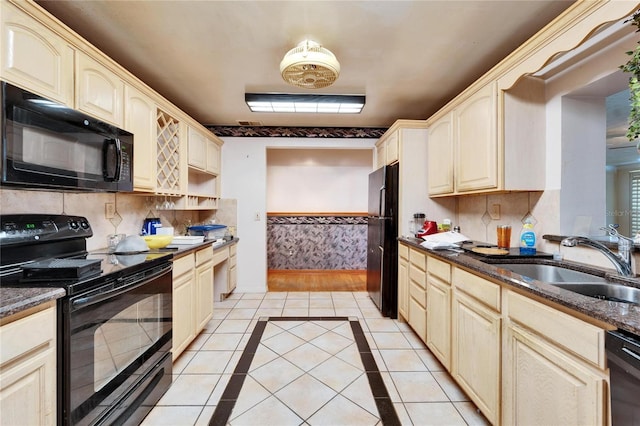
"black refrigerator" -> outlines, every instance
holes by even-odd
[[[397,269],[398,199],[399,165],[396,163],[389,166],[385,166],[369,174],[368,213],[367,251],[367,292],[384,316],[397,319]]]

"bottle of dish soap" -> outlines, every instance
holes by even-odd
[[[536,255],[536,234],[533,229],[533,225],[530,219],[526,219],[523,225],[522,230],[520,236],[520,255]]]

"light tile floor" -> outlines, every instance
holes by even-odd
[[[382,317],[365,292],[270,292],[234,294],[224,301],[215,303],[213,318],[197,338],[175,363],[173,384],[144,421],[143,425],[207,425],[249,338],[259,318],[289,316],[301,317],[328,316],[357,317],[363,330],[398,416],[403,425],[487,425],[486,420],[407,324]],[[352,359],[353,343],[341,328],[344,323],[274,322],[267,323],[260,347],[255,356],[230,420],[231,425],[272,424],[326,424],[337,425],[380,424],[366,379]],[[307,343],[314,340],[326,350],[311,353]],[[314,394],[312,402],[304,396]],[[338,328],[328,334],[332,327]]]

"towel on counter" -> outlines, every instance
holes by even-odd
[[[459,248],[458,243],[469,240],[469,238],[458,232],[449,231],[428,235],[422,237],[425,241],[420,244],[422,246],[428,249],[442,249]]]

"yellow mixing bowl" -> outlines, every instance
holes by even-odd
[[[163,248],[170,244],[173,239],[173,235],[149,235],[147,236],[142,236],[147,245],[150,249],[156,249]]]

